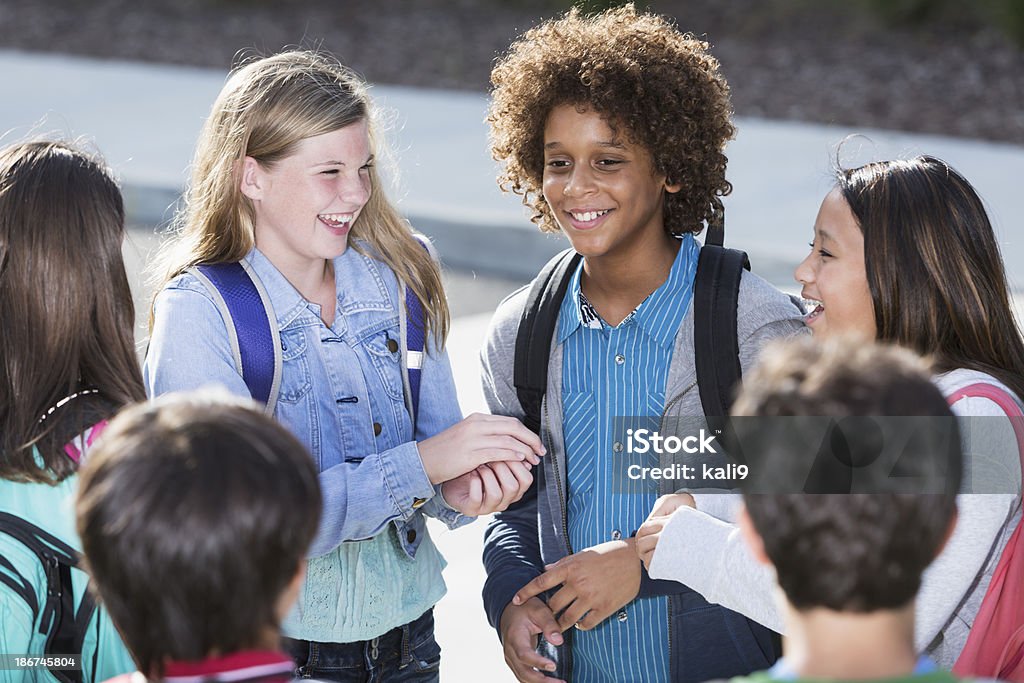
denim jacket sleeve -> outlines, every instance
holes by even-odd
[[[394,448],[369,455],[359,462],[345,462],[323,470],[319,476],[324,499],[321,524],[309,554],[315,556],[326,553],[344,541],[369,538],[383,530],[393,520],[409,521],[419,512],[414,505],[420,499],[432,499],[435,491],[423,469],[416,443],[411,440]],[[199,282],[186,280],[175,280],[157,297],[154,313],[154,328],[144,367],[144,378],[148,395],[155,396],[171,391],[192,389],[211,384],[221,385],[234,394],[249,397],[248,389],[235,367],[224,321],[214,303]],[[295,434],[306,444],[309,434]]]

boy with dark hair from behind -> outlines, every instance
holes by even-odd
[[[858,489],[871,492],[854,494],[744,493],[745,510],[740,515],[740,528],[756,559],[773,566],[785,599],[784,610],[787,627],[783,658],[769,670],[736,680],[759,681],[796,679],[954,681],[952,674],[938,670],[927,657],[918,657],[914,645],[914,606],[923,573],[950,537],[956,520],[955,494],[960,484],[962,453],[955,430],[922,430],[901,458],[926,489],[944,493],[897,493],[903,484],[887,468],[869,467],[859,474]],[[777,417],[815,415],[839,418],[894,415],[953,417],[942,395],[930,381],[928,366],[907,350],[838,340],[821,344],[805,339],[771,348],[748,380],[734,407],[733,416]],[[763,437],[758,443],[759,468],[785,470],[794,459],[789,438],[766,419]],[[852,451],[875,437],[871,429],[842,431]]]
[[[113,421],[82,472],[77,504],[78,526],[87,563],[97,590],[142,673],[125,680],[219,680],[272,682],[291,680],[295,664],[279,650],[279,624],[297,597],[305,572],[305,554],[319,523],[321,500],[315,465],[300,443],[284,428],[249,404],[216,392],[174,395],[127,409]]]

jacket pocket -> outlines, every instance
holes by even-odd
[[[366,339],[363,344],[379,379],[380,384],[387,396],[396,401],[404,401],[404,387],[401,366],[400,345],[398,331],[395,329],[383,331]]]
[[[280,334],[282,351],[282,373],[279,400],[288,403],[296,403],[309,393],[312,386],[311,376],[307,354],[308,343],[305,328],[283,330]]]

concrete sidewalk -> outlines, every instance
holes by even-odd
[[[9,142],[37,132],[91,137],[122,178],[133,223],[155,225],[165,221],[184,184],[198,131],[227,74],[215,70],[0,51],[0,131]],[[1024,242],[1020,235],[1020,217],[1024,215],[1024,192],[1019,191],[1024,169],[1024,147],[930,136],[739,118],[737,139],[728,147],[730,179],[735,189],[727,201],[728,244],[748,250],[756,271],[780,285],[790,282],[792,266],[804,256],[818,205],[830,186],[828,171],[837,143],[852,132],[868,136],[843,146],[843,165],[926,152],[944,158],[969,178],[987,202],[1016,288],[1024,287]],[[563,239],[538,235],[517,197],[502,195],[495,184],[496,168],[488,153],[484,94],[379,86],[371,91],[393,121],[387,136],[402,177],[393,180],[392,196],[417,228],[434,237],[448,266],[522,278],[536,272],[548,255],[563,247]]]

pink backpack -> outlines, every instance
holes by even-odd
[[[953,673],[960,677],[986,677],[1024,683],[1024,537],[1023,524],[1018,524],[1002,552],[995,571],[974,621],[965,646],[953,668]],[[997,404],[1011,419],[1022,461],[1021,466],[1024,473],[1024,413],[1014,399],[1005,391],[991,384],[975,383],[955,392],[948,398],[950,405],[965,397],[986,398]]]

